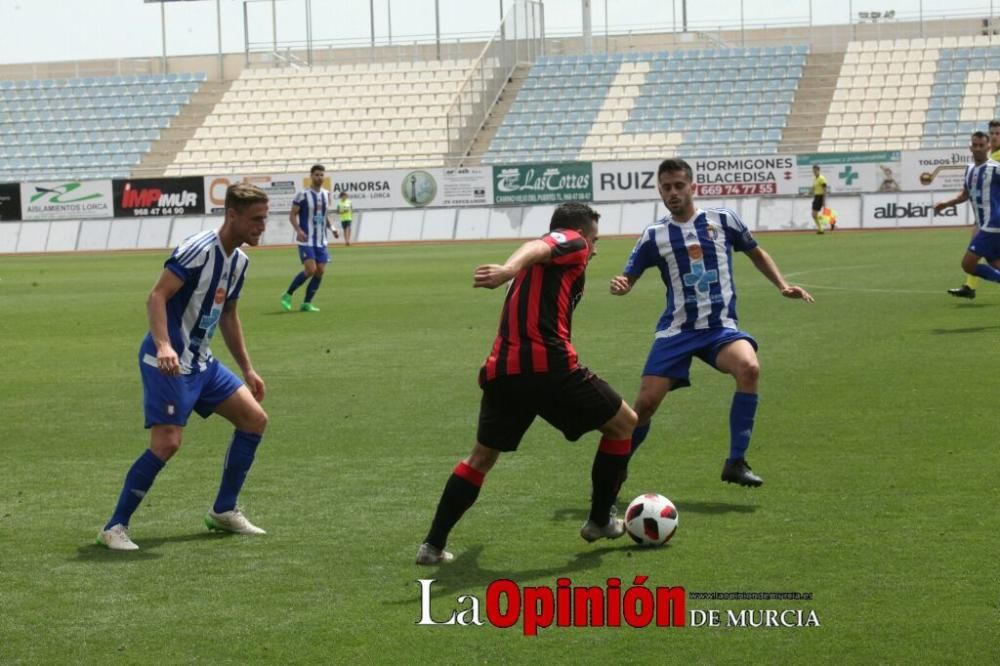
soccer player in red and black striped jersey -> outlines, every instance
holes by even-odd
[[[598,213],[583,203],[564,203],[554,210],[548,235],[524,243],[503,265],[487,264],[475,269],[474,286],[493,289],[510,281],[503,308],[498,334],[479,376],[482,395],[476,444],[467,458],[457,464],[445,486],[430,529],[416,556],[417,564],[431,565],[453,560],[453,555],[444,550],[450,531],[477,498],[484,479],[503,451],[514,451],[536,416],[541,416],[573,442],[594,429],[603,433],[592,468],[592,499],[590,516],[579,532],[586,541],[623,536],[624,522],[610,513],[621,482],[626,472],[636,414],[605,381],[580,364],[571,342],[572,313],[583,292],[586,268],[598,238]]]

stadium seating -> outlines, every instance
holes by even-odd
[[[170,123],[205,79],[205,74],[165,74],[38,80],[0,80],[0,181],[128,177],[131,169]]]
[[[659,157],[673,149],[689,156],[712,155],[775,154],[780,141],[809,49],[804,45],[791,45],[780,47],[728,48],[650,53],[619,53],[578,56],[544,56],[537,61],[484,156],[483,163],[617,159]]]
[[[1000,90],[1000,74],[992,64],[1000,55],[1000,36],[962,36],[854,42],[849,43],[822,133],[820,151],[850,151],[934,148],[948,148],[966,145],[970,132],[985,128],[985,123],[997,115],[997,95]]]
[[[314,161],[323,161],[328,168],[373,168],[385,166],[433,166],[443,164],[447,146],[446,113],[473,70],[472,59],[419,62],[345,64],[307,68],[247,69],[240,75],[173,162],[167,173],[252,167],[282,171],[307,170]],[[480,103],[478,93],[472,93],[469,102]]]

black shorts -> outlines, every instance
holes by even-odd
[[[349,229],[351,226],[352,222],[351,220],[347,220],[345,221],[341,221],[340,223],[343,229]]]
[[[480,410],[477,437],[480,444],[502,452],[516,450],[523,436],[536,416],[540,416],[563,433],[567,440],[576,441],[585,433],[598,429],[616,415],[622,405],[622,398],[609,384],[586,368],[581,366],[573,370],[545,373],[534,373],[497,377],[484,384]]]
[[[824,208],[825,200],[825,195],[815,195],[813,199],[812,206],[812,210],[815,212],[819,212]]]

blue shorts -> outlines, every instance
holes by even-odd
[[[695,356],[714,368],[717,355],[723,346],[738,340],[747,340],[756,351],[758,347],[756,340],[748,334],[740,330],[727,328],[714,328],[679,332],[674,335],[655,339],[643,370],[643,376],[655,376],[673,379],[674,389],[690,386],[689,376],[691,360]]]
[[[329,263],[329,254],[326,247],[315,247],[307,245],[299,245],[298,250],[300,259],[303,263],[308,260],[312,260],[319,264],[325,264]]]
[[[979,231],[973,238],[968,248],[968,251],[983,258],[990,263],[1000,258],[1000,233],[991,233]]]
[[[173,376],[169,376],[160,372],[153,357],[140,351],[139,363],[143,386],[145,425],[147,429],[154,425],[172,425],[185,426],[192,410],[204,418],[211,415],[219,405],[243,385],[240,379],[220,362],[213,360],[204,372]]]

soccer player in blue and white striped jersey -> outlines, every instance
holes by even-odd
[[[149,330],[139,349],[139,366],[143,384],[145,427],[150,430],[150,445],[129,470],[112,517],[98,536],[97,542],[114,550],[138,550],[128,531],[130,519],[160,471],[181,446],[184,428],[193,410],[204,418],[216,412],[236,426],[225,460],[220,488],[215,503],[204,520],[210,529],[247,534],[261,534],[265,531],[253,525],[235,504],[269,419],[260,404],[265,394],[265,384],[253,368],[245,344],[237,307],[249,261],[240,248],[244,244],[257,245],[266,226],[269,198],[261,189],[244,183],[228,187],[225,203],[225,221],[218,230],[204,231],[185,240],[165,262],[164,269],[146,301]],[[212,355],[209,345],[216,328],[221,332],[225,343],[242,372],[246,385]]]
[[[966,167],[963,191],[952,199],[935,204],[934,208],[936,212],[969,200],[972,207],[977,230],[961,261],[961,267],[969,275],[1000,283],[1000,163],[990,159],[990,138],[985,132],[977,131],[971,135],[970,150],[974,162]],[[987,263],[981,263],[979,259],[985,259]]]
[[[744,251],[756,268],[777,287],[783,296],[813,302],[812,296],[800,287],[787,284],[771,256],[761,248],[735,212],[728,209],[701,209],[694,206],[691,166],[681,159],[666,159],[658,167],[658,191],[670,214],[645,230],[634,247],[623,274],[611,279],[611,294],[626,295],[648,267],[657,269],[666,287],[666,308],[657,324],[654,341],[645,366],[635,407],[639,423],[633,434],[632,454],[648,435],[651,418],[669,391],[690,385],[689,370],[694,356],[736,379],[736,390],[730,410],[730,453],[723,466],[722,480],[746,486],[760,486],[764,481],[752,472],[745,458],[757,409],[759,366],[754,338],[738,328],[732,250]]]
[[[294,277],[287,291],[280,297],[283,310],[290,311],[292,307],[292,295],[306,280],[310,279],[300,311],[316,312],[320,310],[312,304],[312,300],[321,283],[329,257],[327,246],[328,231],[332,231],[335,237],[339,237],[339,233],[332,227],[330,220],[331,211],[331,194],[323,185],[325,177],[325,166],[316,163],[310,171],[311,187],[297,193],[293,200],[289,216],[289,221],[296,235],[299,255],[304,269]]]

